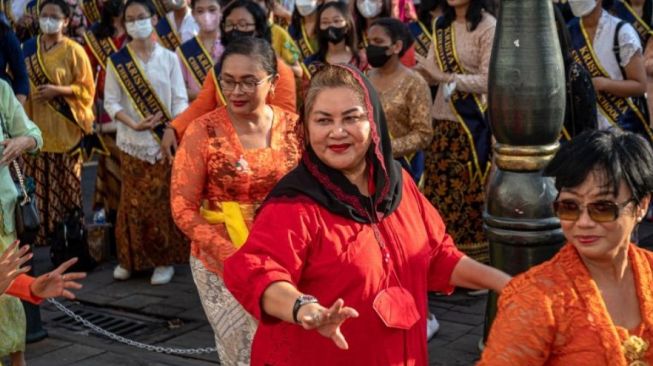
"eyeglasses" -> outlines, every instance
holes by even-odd
[[[269,75],[261,80],[249,79],[241,81],[237,81],[229,79],[224,79],[220,76],[218,79],[221,89],[226,92],[234,91],[238,85],[242,93],[251,93],[255,91],[257,87],[261,85],[275,75]]]
[[[236,23],[226,22],[224,28],[225,31],[228,32],[234,29],[236,29],[240,31],[246,31],[250,29],[251,28],[255,27],[256,23],[249,23],[244,20],[242,20]]]
[[[637,203],[636,199],[632,198],[622,203],[617,203],[610,201],[601,201],[589,203],[586,205],[581,205],[578,203],[570,200],[556,201],[553,206],[557,216],[562,220],[575,221],[579,219],[583,210],[586,206],[589,215],[592,220],[599,223],[611,222],[616,220],[618,218],[625,207],[632,202]]]

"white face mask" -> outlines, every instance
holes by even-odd
[[[132,22],[128,22],[125,24],[127,33],[134,39],[145,39],[149,37],[153,31],[153,27],[151,22],[151,18],[146,18],[148,19],[143,19]]]
[[[212,32],[216,30],[219,24],[219,17],[218,13],[206,12],[202,14],[195,17],[196,21],[200,28],[202,30],[206,32]]]
[[[297,0],[295,4],[295,6],[297,9],[298,13],[302,16],[306,16],[312,14],[317,8],[317,0]]]
[[[363,17],[367,18],[371,18],[375,17],[381,13],[382,7],[382,3],[371,0],[357,0],[356,5],[359,11]]]
[[[574,16],[578,17],[582,17],[588,14],[595,9],[596,5],[596,0],[568,0],[571,10]]]
[[[41,31],[45,34],[53,34],[58,33],[62,29],[63,25],[63,20],[57,20],[52,18],[46,17],[39,17],[39,24]]]

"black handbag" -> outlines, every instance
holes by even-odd
[[[35,184],[32,177],[24,177],[17,161],[15,159],[12,163],[16,176],[15,184],[19,193],[15,210],[15,225],[17,237],[23,244],[33,244],[37,237],[41,224],[40,214],[37,203],[37,197],[35,193]]]
[[[15,210],[15,229],[17,237],[23,244],[32,244],[36,240],[41,224],[40,213],[37,204],[36,192],[34,179],[31,177],[24,176],[17,160],[10,162],[11,165],[9,169],[13,168],[12,178],[16,187],[18,194]],[[0,112],[0,120],[4,134],[5,139],[11,138],[8,132],[4,117]]]

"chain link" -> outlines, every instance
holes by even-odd
[[[110,339],[136,348],[159,353],[182,355],[196,355],[210,353],[216,353],[217,349],[213,347],[199,348],[192,349],[164,347],[147,344],[129,339],[108,331],[94,324],[75,313],[54,299],[48,299],[47,301],[54,305],[59,310],[91,330]]]

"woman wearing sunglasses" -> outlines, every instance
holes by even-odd
[[[501,294],[498,313],[491,330],[487,345],[479,365],[653,365],[653,253],[639,248],[631,243],[631,236],[647,210],[653,189],[653,153],[647,142],[633,133],[591,131],[580,135],[562,148],[550,163],[544,174],[555,177],[559,196],[554,205],[567,243],[552,259],[513,279]]]

